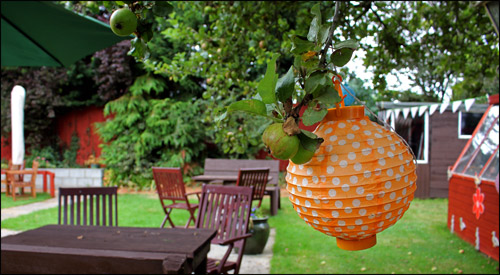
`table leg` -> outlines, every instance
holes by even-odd
[[[270,199],[271,197],[271,206],[270,204],[271,211],[270,211],[273,216],[277,214],[278,209],[279,191],[280,190],[276,189],[272,191],[271,194]]]
[[[195,267],[194,273],[197,274],[206,274],[207,272],[206,273],[207,269],[206,271],[207,263],[207,258],[206,256],[196,268]]]

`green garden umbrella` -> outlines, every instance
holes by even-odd
[[[53,2],[33,1],[1,1],[1,65],[10,67],[27,66],[35,67],[40,66],[62,66],[66,67],[80,59],[131,37],[120,37],[114,34],[108,25],[93,18],[77,14]]]

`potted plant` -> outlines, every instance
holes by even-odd
[[[100,163],[100,158],[96,158],[94,154],[91,154],[88,159],[84,162],[84,165],[89,166],[91,167],[89,168],[99,168],[100,166],[99,161]]]
[[[253,235],[247,239],[244,251],[244,254],[258,254],[262,253],[269,237],[270,231],[270,227],[268,223],[268,216],[264,214],[261,208],[256,207],[252,208],[249,226],[249,232]]]

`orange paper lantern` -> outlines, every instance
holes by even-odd
[[[416,189],[416,166],[413,155],[403,140],[395,133],[370,120],[364,113],[364,106],[338,107],[330,110],[313,133],[325,140],[309,162],[302,165],[294,164],[291,160],[288,166],[286,179],[289,198],[300,218],[315,229],[330,236],[336,237],[338,247],[347,250],[360,250],[369,248],[376,244],[376,234],[395,224],[409,207]]]

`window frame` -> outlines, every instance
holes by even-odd
[[[461,133],[462,129],[462,117],[463,113],[474,113],[472,112],[467,112],[459,111],[458,116],[458,124],[457,128],[458,134],[458,139],[468,139],[472,138],[474,132],[474,130],[472,134],[468,135],[463,134]],[[476,126],[476,127],[480,125],[481,120],[481,118]],[[482,115],[481,116],[482,118]]]
[[[474,139],[470,138],[466,145],[452,167],[450,172],[469,178],[474,178],[466,173],[467,170],[476,157],[482,145],[488,137],[488,133],[493,129],[494,125],[493,123],[492,125],[488,127],[486,133],[475,150],[474,149],[473,154],[464,167],[462,171],[457,171],[459,163],[462,158],[471,145],[472,140]],[[477,176],[482,182],[485,181],[492,182],[491,179],[482,178],[483,173],[490,164],[494,158],[494,154],[499,150],[499,145],[497,145],[497,149],[495,150],[485,164],[483,168]],[[482,126],[486,119],[490,111],[495,105],[490,105],[485,112],[484,112],[480,121],[476,127],[472,135],[474,137],[481,128],[478,126]],[[497,115],[496,119],[498,120],[499,116]]]
[[[427,109],[422,116],[423,116],[424,122],[424,142],[423,147],[424,145],[423,159],[416,159],[418,165],[419,164],[429,164],[429,113]],[[395,116],[394,111],[392,111],[389,118],[390,120],[390,124],[395,133],[396,132],[395,121],[396,120]],[[414,117],[409,114],[410,119],[414,119]]]

